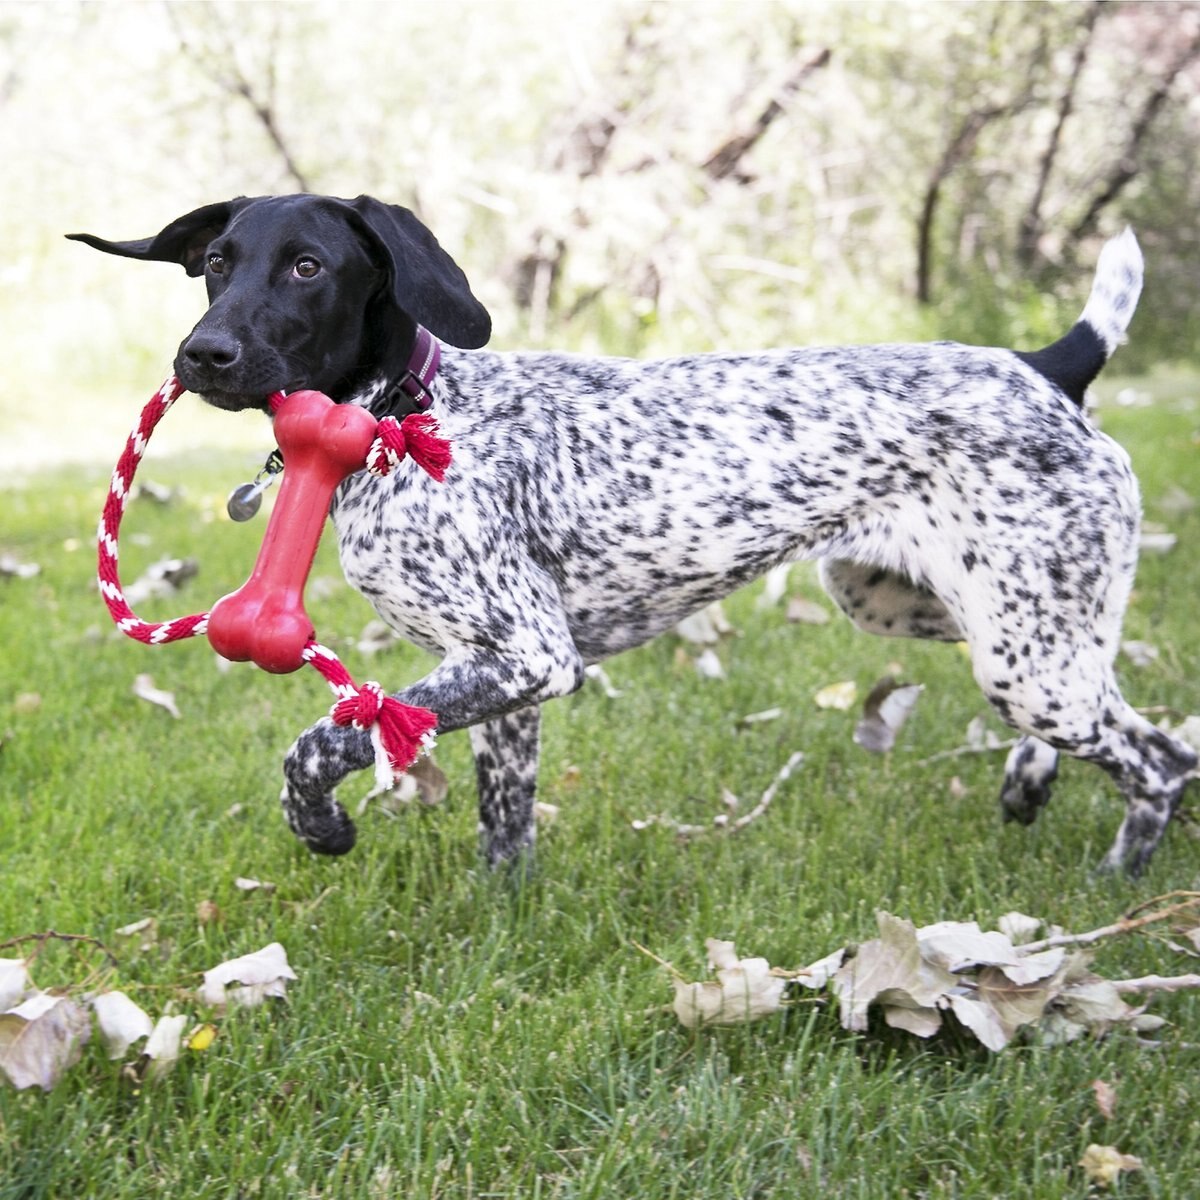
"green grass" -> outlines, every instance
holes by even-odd
[[[1090,875],[1121,817],[1117,795],[1098,771],[1067,763],[1054,803],[1031,830],[1001,826],[996,808],[1000,755],[921,761],[957,744],[983,705],[957,648],[869,639],[838,618],[822,629],[790,625],[748,590],[726,606],[741,635],[720,647],[727,679],[700,681],[669,637],[608,664],[619,700],[592,686],[547,708],[541,785],[560,817],[541,832],[538,874],[521,887],[481,870],[476,857],[473,778],[465,735],[443,737],[437,754],[453,785],[445,806],[363,816],[357,850],[342,860],[315,859],[294,842],[278,815],[279,758],[294,734],[328,708],[329,693],[313,671],[275,678],[245,667],[220,674],[204,642],[147,650],[114,634],[93,588],[91,539],[107,483],[106,467],[37,481],[4,493],[0,549],[42,564],[34,580],[0,579],[0,939],[48,929],[91,935],[116,948],[120,926],[154,915],[160,938],[151,950],[121,949],[114,983],[156,1011],[209,965],[280,940],[299,977],[285,1004],[226,1017],[214,1046],[135,1095],[96,1044],[50,1095],[0,1091],[0,1199],[300,1197],[1085,1197],[1090,1191],[1077,1163],[1089,1141],[1116,1145],[1147,1164],[1111,1190],[1120,1197],[1186,1197],[1199,1179],[1200,1000],[1185,994],[1156,998],[1153,1009],[1173,1022],[1157,1052],[1124,1035],[1057,1048],[1024,1043],[993,1057],[953,1033],[927,1043],[882,1029],[850,1036],[826,1006],[807,1004],[761,1024],[692,1036],[655,1008],[670,999],[664,973],[633,947],[637,941],[699,978],[705,936],[735,937],[740,949],[794,967],[872,933],[878,906],[919,921],[996,918],[1014,908],[1085,930],[1168,888],[1197,888],[1200,850],[1185,823],[1172,828],[1147,879],[1135,884]],[[1146,492],[1147,512],[1180,536],[1171,555],[1143,559],[1126,633],[1161,647],[1155,664],[1120,669],[1132,702],[1200,713],[1200,658],[1193,611],[1200,584],[1200,512],[1164,515],[1158,502],[1175,484],[1196,494],[1200,382],[1184,375],[1135,385],[1156,397],[1152,407],[1104,409],[1104,426],[1131,450]],[[205,608],[247,576],[262,531],[208,518],[254,457],[227,454],[157,463],[150,476],[188,489],[172,507],[133,504],[125,521],[123,578],[162,555],[195,555],[202,571],[179,598],[143,607],[151,619]],[[927,689],[895,752],[873,757],[851,743],[854,714],[817,710],[810,697],[823,684],[853,678],[863,692],[895,662]],[[428,667],[420,653],[402,646],[367,661],[352,646],[370,610],[342,584],[308,604],[318,630],[356,675],[398,687]],[[767,814],[740,834],[680,845],[666,829],[632,830],[632,819],[659,812],[701,821],[717,810],[723,785],[752,804],[795,748],[808,757]],[[1193,968],[1159,941],[1131,939],[1100,951],[1105,974],[1181,973]],[[131,697],[132,678],[144,670],[177,695],[182,721]],[[63,951],[50,950],[35,972],[43,987],[79,976]],[[1088,1085],[1099,1077],[1117,1087],[1116,1116],[1102,1118]],[[781,719],[737,733],[738,716],[779,705]],[[795,568],[791,590],[819,597],[811,569]],[[238,892],[237,875],[275,882],[272,894]],[[315,576],[339,578],[332,545],[323,546]],[[201,925],[196,905],[218,903],[224,921]],[[370,783],[364,775],[343,789],[351,807]]]

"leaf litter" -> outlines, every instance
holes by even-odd
[[[880,909],[876,915],[878,936],[855,946],[843,946],[807,967],[794,970],[772,967],[765,958],[739,958],[733,943],[710,938],[705,944],[715,979],[691,982],[672,969],[675,1015],[688,1028],[753,1021],[788,1007],[798,987],[827,992],[837,1004],[841,1027],[866,1034],[876,1012],[886,1025],[928,1039],[951,1025],[966,1031],[992,1052],[999,1052],[1028,1030],[1049,1045],[1064,1044],[1085,1036],[1100,1037],[1123,1027],[1142,1039],[1159,1031],[1166,1022],[1125,997],[1200,988],[1200,975],[1107,979],[1094,972],[1088,947],[1106,938],[1132,933],[1157,923],[1195,920],[1200,910],[1200,892],[1175,892],[1131,912],[1112,924],[1079,935],[1054,931],[1038,942],[1028,938],[1043,922],[1012,912],[1000,920],[1005,929],[985,931],[974,921],[943,921],[921,927]],[[1110,1111],[1116,1095],[1096,1084],[1097,1103]]]
[[[219,1030],[214,1022],[197,1023],[187,1012],[165,1011],[156,1019],[120,989],[107,987],[117,963],[112,953],[91,936],[50,932],[14,938],[0,949],[33,942],[36,948],[24,958],[0,958],[0,1080],[19,1090],[36,1087],[49,1092],[78,1061],[95,1032],[111,1060],[125,1060],[120,1074],[137,1088],[168,1073],[186,1049],[199,1054],[210,1047]],[[285,997],[288,984],[297,978],[280,943],[273,943],[256,952],[219,964],[203,973],[203,984],[196,992],[172,990],[222,1016],[230,1008],[259,1006],[269,999]],[[102,970],[91,969],[83,982],[44,991],[33,982],[31,966],[50,942],[63,942],[78,954],[82,947],[103,952],[107,966]]]

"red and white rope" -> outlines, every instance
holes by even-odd
[[[198,613],[161,622],[145,622],[132,611],[121,587],[118,568],[120,524],[132,492],[133,479],[155,427],[185,389],[174,375],[167,379],[144,408],[113,473],[97,533],[99,590],[118,629],[144,645],[164,644],[205,634],[210,613]],[[411,764],[422,750],[431,748],[438,718],[430,710],[409,706],[385,695],[380,684],[370,680],[359,688],[333,651],[313,639],[304,646],[301,657],[322,675],[337,698],[329,713],[335,723],[369,731],[375,751],[377,781],[386,787]],[[450,445],[438,435],[435,419],[416,413],[401,423],[386,417],[366,457],[372,473],[385,476],[406,454],[440,482],[450,461]],[[273,412],[283,400],[282,392],[268,398]]]

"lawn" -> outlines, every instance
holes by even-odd
[[[960,745],[984,706],[957,647],[871,639],[837,616],[821,628],[791,622],[753,586],[725,605],[737,633],[716,647],[724,678],[701,677],[694,647],[671,635],[606,665],[615,696],[594,681],[546,710],[541,797],[559,811],[540,831],[538,872],[522,883],[481,870],[476,853],[473,775],[465,734],[444,736],[436,752],[451,788],[444,804],[366,809],[356,850],[341,860],[315,858],[294,841],[278,814],[279,760],[294,735],[328,708],[329,692],[314,672],[272,677],[242,664],[222,672],[203,640],[150,650],[115,634],[94,588],[92,540],[117,443],[95,465],[10,485],[3,494],[0,552],[41,567],[32,578],[0,576],[0,941],[49,930],[94,937],[115,955],[105,979],[157,1014],[170,1005],[206,1019],[190,991],[215,963],[280,941],[297,976],[285,1000],[219,1017],[217,1039],[158,1082],[135,1086],[95,1040],[53,1091],[0,1089],[0,1199],[309,1197],[1019,1197],[1023,1200],[1096,1194],[1078,1164],[1090,1142],[1140,1157],[1144,1168],[1120,1175],[1110,1194],[1135,1198],[1193,1196],[1200,1178],[1200,999],[1190,993],[1155,996],[1151,1009],[1170,1022],[1150,1049],[1128,1032],[1051,1047],[1031,1036],[995,1055],[953,1030],[927,1041],[875,1024],[863,1035],[842,1030],[835,1006],[811,1000],[756,1024],[691,1033],[660,1007],[671,1000],[669,976],[639,945],[696,979],[704,976],[704,938],[724,937],[780,966],[799,966],[874,934],[877,908],[923,922],[975,918],[987,929],[1012,909],[1085,931],[1158,894],[1200,886],[1194,821],[1177,821],[1142,881],[1093,876],[1122,814],[1115,791],[1097,770],[1066,763],[1051,807],[1031,829],[1001,825],[996,803],[1003,753],[933,757]],[[1158,649],[1144,666],[1122,657],[1121,680],[1133,704],[1200,714],[1200,512],[1181,493],[1200,501],[1200,379],[1182,374],[1107,386],[1100,420],[1130,451],[1144,485],[1147,518],[1178,536],[1173,550],[1143,556],[1125,635]],[[223,517],[223,494],[257,465],[254,452],[227,450],[158,459],[147,476],[182,490],[170,503],[134,502],[123,530],[122,578],[165,556],[195,557],[200,570],[178,595],[139,607],[150,620],[202,609],[246,578],[264,525],[236,526]],[[369,655],[356,645],[371,612],[341,581],[331,543],[320,551],[307,609],[354,675],[399,687],[428,668],[421,653],[400,644]],[[827,684],[853,679],[861,695],[895,667],[926,689],[892,752],[870,755],[851,740],[857,713],[816,707],[812,696]],[[633,825],[652,814],[704,823],[733,791],[749,809],[795,749],[806,759],[762,816],[740,832],[679,841],[666,824]],[[1095,961],[1105,975],[1185,974],[1196,966],[1162,936],[1106,942]],[[49,942],[33,968],[39,987],[79,985],[104,955]],[[175,695],[179,719],[131,694],[142,672]],[[793,568],[788,594],[822,600],[811,567]],[[1101,1112],[1092,1081],[1115,1088],[1115,1111]],[[371,784],[366,774],[343,788],[352,809]],[[742,727],[740,717],[775,708],[778,718]],[[117,932],[148,917],[154,926],[132,939]],[[274,885],[243,891],[239,876]]]

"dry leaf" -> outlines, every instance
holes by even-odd
[[[1011,911],[1001,917],[997,923],[999,931],[1008,937],[1013,946],[1018,946],[1033,939],[1043,924],[1041,920],[1015,911]]]
[[[136,697],[164,709],[177,719],[181,719],[181,714],[176,704],[174,693],[159,689],[154,684],[153,678],[148,674],[139,674],[135,679],[132,690]]]
[[[115,930],[115,935],[119,938],[124,939],[138,951],[143,953],[151,949],[157,944],[158,934],[156,917],[147,917],[126,925]]]
[[[866,1030],[868,1009],[872,1003],[932,1009],[939,998],[956,986],[958,980],[945,969],[922,958],[916,930],[911,922],[881,911],[876,914],[881,937],[861,944],[853,958],[846,961],[831,979],[832,990],[840,998],[842,1027],[858,1031]]]
[[[559,806],[543,801],[536,801],[534,805],[534,819],[537,824],[547,826],[555,822],[559,814]]]
[[[91,1003],[100,1035],[107,1048],[110,1059],[119,1059],[124,1057],[130,1045],[143,1038],[149,1038],[154,1028],[154,1022],[139,1006],[121,991],[113,991],[96,996]]]
[[[857,697],[857,691],[856,684],[852,681],[845,681],[828,685],[820,689],[814,696],[814,701],[818,707],[826,709],[849,710],[853,705]]]
[[[1159,658],[1160,652],[1158,647],[1145,641],[1135,640],[1128,640],[1121,643],[1120,649],[1133,665],[1140,668],[1148,667]]]
[[[767,609],[773,607],[782,599],[786,592],[792,565],[791,563],[782,563],[770,569],[763,578],[763,588],[756,602],[756,607],[760,609]]]
[[[180,587],[198,573],[198,563],[193,559],[167,558],[154,563],[140,576],[124,589],[126,601],[134,608],[150,599],[171,597],[177,593]]]
[[[0,1013],[20,1003],[30,986],[26,959],[18,958],[16,959],[0,959]]]
[[[769,963],[763,958],[738,959],[732,942],[708,938],[706,945],[711,966],[716,969],[717,981],[691,983],[675,979],[674,1010],[681,1023],[690,1028],[708,1025],[729,1025],[757,1019],[780,1010],[787,980],[772,974]]]
[[[830,619],[830,613],[820,604],[801,596],[795,596],[789,600],[786,613],[787,620],[794,623],[802,623],[816,625],[822,625],[828,623]]]
[[[248,892],[262,891],[268,893],[275,891],[277,885],[273,883],[245,877],[236,877],[234,883],[235,886],[239,891]]]
[[[1087,1147],[1079,1165],[1083,1168],[1090,1182],[1108,1188],[1122,1172],[1140,1170],[1143,1166],[1142,1161],[1135,1156],[1123,1154],[1112,1146],[1103,1146],[1093,1143]]]
[[[196,905],[196,917],[201,925],[218,924],[223,922],[224,916],[219,906],[213,901],[209,899],[202,899]]]
[[[711,649],[706,649],[695,659],[695,668],[703,678],[720,679],[725,677],[725,671],[716,653]]]
[[[1101,1079],[1092,1080],[1091,1085],[1098,1109],[1103,1117],[1107,1119],[1112,1119],[1115,1113],[1116,1099],[1116,1092],[1112,1085]]]
[[[91,1036],[91,1023],[87,1012],[70,998],[38,992],[16,1007],[0,1014],[0,1072],[17,1090],[37,1086],[48,1092],[67,1070],[79,1060],[84,1046]]]
[[[885,752],[893,747],[897,733],[907,721],[925,685],[901,685],[891,678],[885,678],[877,683],[864,702],[864,713],[853,733],[854,742],[871,752]]]
[[[719,600],[685,618],[676,624],[675,631],[683,640],[699,645],[709,646],[717,644],[723,636],[732,634],[736,631],[726,618]]]
[[[204,982],[198,993],[201,1002],[211,1007],[223,1007],[230,1003],[246,1007],[258,1006],[265,998],[286,996],[287,982],[297,978],[289,966],[284,948],[276,942],[248,955],[220,964],[204,973]],[[241,985],[230,990],[231,983]]]
[[[0,555],[0,576],[16,578],[31,578],[37,576],[41,569],[39,564],[20,561],[10,554]]]
[[[748,714],[740,718],[736,725],[740,728],[748,728],[755,725],[775,721],[783,715],[784,709],[776,707]]]
[[[399,639],[393,630],[382,620],[373,619],[365,625],[354,647],[362,654],[369,656],[392,647]]]
[[[195,1052],[203,1052],[210,1048],[218,1033],[217,1027],[209,1022],[194,1027],[183,1042],[187,1048]]]
[[[585,667],[585,677],[599,684],[605,696],[610,699],[619,699],[623,693],[621,689],[616,688],[601,665],[597,664],[592,664]]]
[[[23,692],[18,694],[13,698],[12,706],[15,713],[24,714],[30,714],[39,710],[42,705],[42,698],[40,694],[35,692]]]
[[[158,1079],[168,1073],[180,1056],[184,1029],[190,1019],[187,1014],[162,1016],[153,1028],[139,1061],[138,1076],[142,1078]]]

